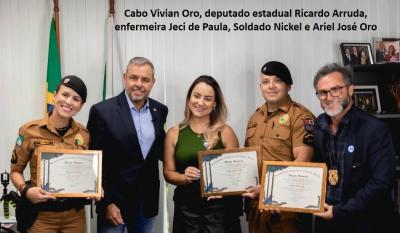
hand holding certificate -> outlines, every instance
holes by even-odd
[[[198,152],[201,175],[200,181],[202,196],[205,197],[218,195],[221,196],[243,194],[247,188],[258,185],[259,181],[258,171],[259,151],[259,147],[252,147],[250,148],[230,149],[218,150],[202,151]]]
[[[266,209],[271,208],[284,211],[299,212],[303,212],[310,213],[323,211],[323,205],[325,201],[325,197],[327,170],[324,163],[292,162],[263,161],[262,182],[259,203],[259,209]]]

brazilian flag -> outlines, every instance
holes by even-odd
[[[49,43],[48,58],[47,71],[46,94],[46,100],[47,112],[53,111],[54,103],[54,94],[56,90],[57,86],[61,80],[61,71],[60,58],[56,33],[56,27],[54,17],[53,17],[51,22],[50,33]]]

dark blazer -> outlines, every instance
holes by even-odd
[[[395,163],[395,151],[391,135],[385,124],[376,118],[361,110],[353,106],[347,114],[351,115],[350,123],[346,138],[346,147],[344,157],[343,189],[341,202],[333,207],[333,212],[334,218],[331,222],[330,229],[318,229],[318,220],[317,223],[316,232],[361,232],[365,233],[372,232],[390,232],[385,229],[390,226],[394,211]],[[317,118],[314,130],[315,148],[315,161],[328,163],[329,159],[323,152],[324,144],[327,143],[327,138],[321,129],[320,121],[327,114],[322,114]]]
[[[122,93],[117,96],[94,105],[90,108],[89,118],[87,127],[90,133],[91,140],[90,145],[90,150],[103,150],[103,159],[102,182],[104,193],[104,198],[97,205],[97,211],[99,215],[104,214],[106,208],[108,204],[113,203],[117,205],[121,211],[125,222],[127,217],[132,217],[140,205],[143,204],[145,217],[151,217],[158,214],[159,191],[160,182],[159,177],[158,161],[162,158],[163,154],[165,134],[164,126],[168,112],[168,108],[164,105],[148,97],[150,111],[152,116],[155,132],[155,140],[145,160],[143,158],[133,121],[124,90]]]
[[[382,51],[379,49],[377,49],[376,52],[376,62],[384,62],[385,60],[385,55],[384,51]]]
[[[357,57],[355,54],[351,53],[350,58],[351,56],[351,64],[360,64],[361,62],[361,57],[359,53],[357,53]]]

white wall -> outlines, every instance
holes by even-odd
[[[135,56],[146,56],[154,62],[157,80],[151,96],[169,105],[168,127],[182,120],[186,92],[191,82],[202,73],[214,76],[219,82],[223,90],[230,113],[229,121],[243,144],[246,123],[250,115],[263,101],[258,90],[258,76],[261,66],[266,62],[272,60],[280,60],[290,68],[294,81],[291,94],[295,100],[307,106],[317,115],[321,112],[312,87],[312,78],[317,69],[328,62],[341,62],[339,47],[340,42],[372,42],[373,37],[400,37],[400,2],[396,0],[283,0],[279,1],[265,0],[163,0],[124,0],[116,0],[115,23],[120,24],[140,22],[147,23],[154,21],[150,16],[145,19],[126,18],[123,14],[125,9],[135,9],[148,10],[157,8],[175,10],[189,9],[202,11],[206,9],[245,9],[249,10],[272,9],[303,9],[347,10],[357,9],[364,10],[368,15],[367,19],[344,18],[340,19],[263,19],[268,22],[285,21],[310,23],[325,21],[351,23],[359,21],[378,25],[378,31],[332,32],[315,32],[311,31],[291,32],[149,32],[121,31],[117,32],[123,68],[129,59]],[[42,117],[44,106],[44,88],[46,73],[49,27],[53,7],[51,0],[0,0],[0,105],[2,109],[0,127],[2,131],[0,135],[0,171],[9,170],[9,163],[19,126],[26,121]],[[62,75],[75,74],[85,81],[89,90],[87,103],[75,119],[86,124],[90,106],[101,99],[102,83],[105,55],[105,30],[108,7],[108,0],[60,0],[61,53]],[[183,18],[173,19],[157,19],[156,22],[183,22]],[[237,21],[242,22],[248,21],[263,22],[252,19],[224,19],[225,22]],[[118,93],[121,89],[121,85],[117,85]]]

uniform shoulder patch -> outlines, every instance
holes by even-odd
[[[20,135],[19,134],[16,140],[16,145],[21,146],[24,140],[24,136]]]
[[[305,130],[309,131],[313,131],[314,127],[314,125],[315,121],[313,117],[309,116],[303,116],[302,119],[304,126]]]
[[[303,138],[303,143],[306,145],[313,146],[314,141],[314,137],[312,133],[307,133]]]

